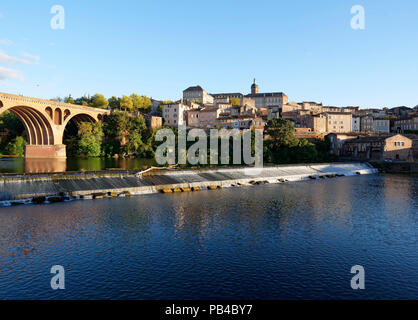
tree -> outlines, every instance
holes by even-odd
[[[10,142],[8,144],[6,147],[5,152],[10,155],[12,155],[23,156],[24,155],[25,147],[25,146],[27,143],[23,137],[19,136],[18,136]]]
[[[241,104],[241,100],[239,98],[233,97],[229,99],[231,100],[230,101],[233,106],[240,106]]]
[[[108,99],[108,104],[110,108],[110,109],[115,110],[120,109],[120,98],[113,96],[112,97]]]
[[[1,137],[0,148],[2,151],[12,140],[18,136],[22,136],[26,134],[25,129],[21,121],[15,114],[11,112],[6,110],[0,116],[0,130],[2,138]]]
[[[78,98],[74,100],[74,103],[80,105],[86,106],[90,105],[91,101],[90,97],[88,96],[85,96]]]
[[[106,98],[101,94],[96,93],[92,98],[91,100],[91,104],[90,104],[92,107],[104,109],[108,106],[108,102]]]
[[[292,122],[288,120],[280,118],[275,118],[268,121],[266,125],[265,130],[266,134],[270,137],[276,147],[293,147],[298,144],[298,140],[294,134],[295,130],[294,126]]]
[[[4,111],[0,116],[0,129],[1,131],[6,130],[10,131],[14,133],[17,135],[21,134],[24,130],[24,127],[20,119],[13,113],[9,111]]]
[[[79,142],[78,145],[78,153],[85,156],[90,157],[96,157],[100,156],[101,152],[101,145],[103,133],[102,126],[102,122],[91,123],[93,122],[81,122],[79,126],[78,133]]]
[[[69,96],[65,97],[64,100],[65,103],[75,104],[75,102],[73,98],[72,98],[70,94]]]
[[[124,109],[124,110],[133,111],[134,106],[131,97],[125,95],[124,94],[120,100],[120,107]]]
[[[133,106],[134,110],[145,112],[148,112],[151,108],[152,104],[151,99],[144,95],[140,96],[136,94],[131,94],[130,98],[131,98],[133,102]]]

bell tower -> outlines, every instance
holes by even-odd
[[[251,86],[251,94],[258,94],[259,92],[259,88],[257,84],[256,85],[256,80],[254,77],[254,81],[252,85]]]

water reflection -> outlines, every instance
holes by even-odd
[[[56,159],[36,159],[14,158],[0,158],[0,173],[49,173],[71,171],[89,171],[111,169],[136,170],[142,169],[145,166],[155,165],[155,159],[141,159],[143,158],[127,159],[101,158],[78,158]]]
[[[128,198],[120,198],[31,206],[2,208],[0,213],[0,296],[4,298],[121,299],[296,299],[365,298],[416,298],[418,294],[418,196],[418,179],[409,176],[375,175],[226,189],[191,193],[146,195]],[[65,267],[71,280],[67,290],[52,292],[44,285],[50,281],[48,267],[58,263]],[[367,290],[360,294],[350,289],[350,267],[356,264],[365,265],[369,278]]]
[[[25,159],[25,173],[44,173],[65,172],[66,170],[66,159]]]

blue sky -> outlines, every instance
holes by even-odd
[[[418,0],[346,0],[288,1],[206,0],[102,1],[56,0],[52,1],[4,0],[0,4],[0,91],[44,98],[71,95],[77,97],[87,93],[102,93],[106,96],[139,93],[158,99],[178,99],[187,86],[199,84],[210,92],[249,92],[252,79],[256,76],[261,92],[282,91],[288,95],[290,101],[315,101],[330,105],[359,105],[363,107],[377,107],[405,105],[414,106],[418,104]],[[360,4],[365,8],[366,30],[354,30],[350,28],[351,7]],[[57,4],[65,8],[65,30],[54,30],[50,28],[51,7]]]

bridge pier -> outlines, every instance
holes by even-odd
[[[49,158],[58,158],[65,159],[66,157],[66,146],[62,144],[58,145],[32,145],[28,144],[25,148],[25,158],[32,158],[36,159]]]

